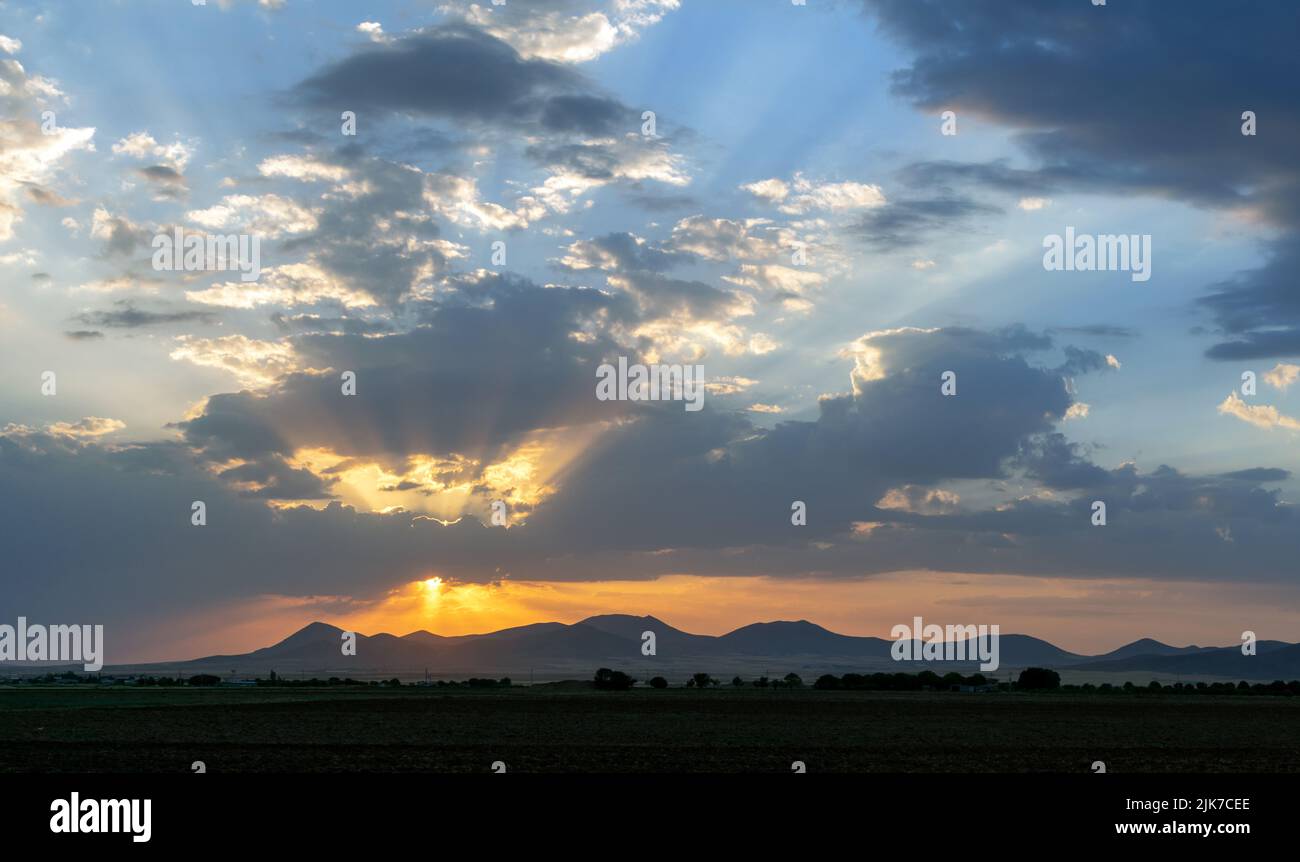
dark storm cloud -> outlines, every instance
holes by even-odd
[[[899,170],[899,177],[913,187],[949,187],[959,185],[980,185],[990,187],[1013,194],[1039,194],[1054,191],[1059,181],[1051,176],[1049,171],[1017,169],[1008,166],[1005,159],[987,163],[965,163],[945,160],[913,163]]]
[[[687,211],[699,212],[701,203],[694,197],[686,194],[658,193],[642,190],[635,186],[622,196],[631,204],[647,211],[659,213],[670,212],[683,213]]]
[[[1063,349],[1067,360],[1056,370],[1063,375],[1069,376],[1080,375],[1092,371],[1103,370],[1109,367],[1107,357],[1096,351],[1067,346]]]
[[[561,264],[560,268],[570,271],[581,271],[594,267],[622,271],[662,272],[678,264],[690,261],[692,257],[663,248],[650,242],[640,241],[632,233],[622,232],[609,234],[574,243],[570,248],[570,253],[581,262],[581,266],[568,266]]]
[[[428,328],[390,337],[306,336],[294,342],[311,364],[358,368],[358,395],[341,404],[337,376],[294,375],[268,392],[212,396],[200,417],[183,425],[186,442],[115,446],[11,428],[0,434],[0,552],[9,567],[0,616],[92,613],[109,623],[138,619],[138,595],[150,595],[150,613],[271,594],[376,596],[436,569],[472,582],[502,576],[575,581],[672,573],[860,576],[916,568],[969,572],[1273,580],[1292,576],[1300,539],[1290,506],[1260,484],[1284,479],[1286,472],[1268,467],[1217,477],[1191,476],[1163,466],[1144,474],[1131,463],[1105,470],[1054,431],[1071,402],[1058,371],[1032,358],[1057,346],[1033,331],[899,330],[864,336],[854,347],[853,392],[822,399],[818,418],[758,428],[742,414],[711,408],[690,414],[673,402],[596,410],[593,365],[610,344],[561,337],[576,322],[615,312],[613,298],[596,291],[533,288],[504,279],[480,286],[482,295],[434,312]],[[328,445],[344,454],[434,452],[475,447],[562,422],[588,422],[621,417],[557,482],[558,489],[517,528],[489,530],[470,517],[450,527],[406,512],[367,515],[333,501],[324,509],[268,509],[262,499],[327,499],[333,475],[313,476],[285,459],[299,445]],[[908,500],[957,479],[1048,488],[1051,495],[1029,495],[996,508],[944,505],[942,515],[876,506],[889,489],[906,488]],[[1108,503],[1108,526],[1092,527],[1089,506],[1098,498]],[[939,387],[945,369],[958,373],[958,395],[945,398]],[[208,527],[190,526],[192,501],[207,503]],[[791,502],[808,506],[808,526],[790,526]],[[64,541],[70,524],[77,525],[77,542]]]
[[[202,416],[180,424],[188,440],[219,457],[257,458],[290,454],[296,446],[327,446],[344,455],[399,459],[417,453],[491,456],[526,432],[618,417],[621,407],[594,400],[596,368],[606,358],[629,352],[599,334],[584,342],[570,337],[596,315],[631,321],[637,319],[627,300],[594,290],[560,288],[544,289],[512,277],[490,275],[468,284],[457,294],[426,312],[427,322],[410,331],[373,339],[360,334],[298,336],[293,341],[305,367],[356,371],[358,397],[341,400],[338,374],[289,374],[268,392],[212,395]]]
[[[1002,210],[994,206],[977,202],[969,198],[949,194],[927,199],[903,199],[891,201],[882,206],[868,211],[850,230],[860,236],[872,248],[888,251],[910,247],[927,241],[932,234],[966,226],[974,217],[1000,214]]]
[[[601,544],[651,550],[659,546],[726,547],[756,542],[777,544],[827,538],[846,532],[856,520],[881,520],[872,504],[894,485],[936,483],[944,480],[1003,477],[1003,464],[1029,436],[1049,432],[1071,403],[1058,373],[1029,364],[1019,353],[1043,347],[1043,341],[1019,329],[1000,334],[957,329],[932,332],[914,330],[880,334],[863,340],[862,347],[882,364],[859,365],[853,394],[822,398],[817,420],[784,422],[762,432],[746,419],[707,410],[693,416],[677,410],[654,411],[641,421],[619,429],[569,478],[568,493],[542,507],[531,523],[543,534],[567,536],[583,522]],[[793,500],[803,500],[816,515],[805,528],[789,527],[790,506]],[[944,398],[939,388],[945,370],[957,371],[960,395]],[[630,499],[625,491],[630,486],[640,490]]]
[[[1262,268],[1243,273],[1234,279],[1213,286],[1209,295],[1199,299],[1202,305],[1211,310],[1221,327],[1230,339],[1212,347],[1207,354],[1213,359],[1236,360],[1300,355],[1300,284],[1297,279],[1300,268],[1300,233],[1289,245],[1278,243],[1270,259]]]
[[[429,244],[441,235],[437,223],[420,215],[425,211],[425,175],[410,167],[354,153],[350,157],[336,161],[352,170],[363,193],[327,200],[317,219],[316,229],[283,243],[285,253],[307,253],[320,268],[349,286],[390,307],[407,294],[421,271],[443,272],[447,260],[441,251]]]
[[[256,488],[242,492],[243,496],[264,499],[289,500],[305,500],[329,498],[333,496],[327,488],[338,479],[318,477],[309,470],[293,467],[280,458],[269,457],[253,462],[248,462],[219,472],[218,477],[232,483],[253,483]]]
[[[617,278],[637,299],[646,318],[657,318],[682,316],[697,320],[727,319],[742,300],[739,293],[718,289],[699,281],[676,279],[657,273],[636,271],[621,274]]]
[[[1159,0],[1138,0],[1104,8],[1039,0],[1011,4],[990,0],[955,3],[932,0],[864,0],[885,29],[916,52],[911,67],[894,73],[894,91],[921,107],[971,111],[1023,131],[1021,142],[1046,165],[1049,177],[1108,183],[1122,190],[1160,190],[1180,198],[1219,205],[1243,202],[1248,182],[1279,176],[1291,184],[1297,175],[1293,154],[1298,119],[1294,85],[1300,65],[1293,47],[1300,32],[1300,18],[1291,2],[1262,0],[1229,8],[1213,3],[1183,4],[1175,15]],[[1268,117],[1272,132],[1248,139],[1239,133],[1243,109]],[[1276,182],[1257,191],[1258,198],[1290,211]],[[1030,174],[1002,171],[1002,176],[1029,180]]]
[[[214,325],[220,323],[220,315],[205,311],[150,311],[138,308],[129,300],[114,302],[114,310],[88,312],[77,315],[74,319],[86,325],[109,328],[135,328],[174,323],[199,323],[207,325]]]
[[[913,50],[912,64],[894,74],[893,91],[920,108],[970,113],[1018,130],[1015,140],[1036,163],[1031,169],[1013,169],[1001,161],[982,164],[920,163],[903,171],[917,182],[978,184],[1008,192],[1025,193],[1057,189],[1118,194],[1147,193],[1220,209],[1248,209],[1285,233],[1271,245],[1269,264],[1217,288],[1202,301],[1230,339],[1208,351],[1217,360],[1300,354],[1300,304],[1293,286],[1300,245],[1300,112],[1295,83],[1300,77],[1300,13],[1293,2],[1274,0],[1228,5],[1213,3],[1180,4],[1176,12],[1160,0],[1135,0],[1099,8],[1088,3],[912,0],[862,0],[884,31]],[[1241,114],[1255,112],[1259,134],[1243,137]]]
[[[1062,333],[1066,334],[1108,338],[1134,338],[1139,334],[1137,330],[1125,326],[1110,324],[1092,324],[1079,326],[1055,327],[1048,331],[1055,333]]]
[[[318,333],[365,334],[380,334],[392,332],[394,328],[391,323],[379,320],[368,320],[350,317],[326,317],[314,314],[302,314],[289,316],[278,312],[271,315],[270,320],[282,333]]]
[[[169,166],[163,165],[153,165],[138,169],[138,173],[144,178],[152,182],[166,185],[183,186],[185,182],[185,178],[180,172]]]
[[[1071,442],[1060,433],[1050,433],[1025,441],[1017,458],[1017,465],[1025,471],[1026,475],[1040,482],[1049,488],[1067,490],[1099,487],[1106,484],[1110,474],[1081,454],[1084,448],[1079,444]]]
[[[107,624],[109,650],[126,650],[133,633],[145,628],[140,596],[148,596],[147,615],[151,619],[192,612],[195,606],[244,600],[268,594],[307,595],[365,593],[380,584],[394,586],[416,578],[436,556],[467,567],[493,544],[491,532],[472,522],[453,529],[405,515],[366,515],[332,503],[324,512],[305,509],[275,511],[217,477],[183,446],[160,442],[122,448],[75,444],[51,435],[18,435],[0,432],[0,516],[8,526],[0,534],[0,552],[5,560],[5,589],[0,592],[0,616],[54,620],[84,620]],[[198,499],[207,505],[207,526],[191,526],[191,504]],[[66,529],[75,525],[78,540],[67,542]]]
[[[552,132],[591,134],[638,128],[639,116],[612,99],[599,95],[585,78],[567,67],[545,61],[524,59],[508,44],[466,24],[437,27],[381,45],[370,45],[300,83],[293,94],[308,105],[329,109],[411,114],[512,127],[536,125]]]
[[[1286,481],[1293,474],[1288,470],[1277,468],[1250,468],[1242,470],[1221,474],[1221,478],[1257,483]]]

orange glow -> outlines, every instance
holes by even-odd
[[[421,629],[448,636],[479,633],[544,621],[572,623],[592,615],[610,613],[649,614],[687,632],[718,635],[756,621],[807,619],[841,634],[887,637],[892,626],[918,615],[939,624],[1000,624],[1003,634],[1024,633],[1042,637],[1067,650],[1096,654],[1147,635],[1175,645],[1233,645],[1246,628],[1264,637],[1285,638],[1300,625],[1300,589],[1295,586],[1164,582],[1135,579],[1075,580],[1016,576],[923,572],[901,572],[864,579],[842,580],[674,575],[646,581],[547,582],[505,580],[470,584],[434,574],[370,599],[341,596],[288,597],[274,596],[181,619],[159,634],[158,646],[130,647],[131,661],[162,660],[247,651],[275,643],[314,619],[366,634],[385,632],[400,635]]]
[[[343,503],[363,512],[407,511],[449,523],[469,514],[488,524],[491,519],[491,501],[504,500],[510,512],[529,511],[557,492],[563,473],[609,429],[609,423],[594,423],[585,426],[536,432],[525,436],[514,448],[485,462],[459,453],[443,457],[413,454],[397,465],[347,458],[326,448],[299,448],[289,465],[337,480],[329,488]],[[306,505],[320,510],[330,503],[329,499],[302,501],[273,501],[275,507]],[[526,517],[510,516],[510,526],[526,522]]]

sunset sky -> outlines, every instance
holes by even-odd
[[[108,663],[171,659],[262,647],[314,619],[369,632],[461,634],[600,613],[649,613],[688,631],[717,635],[754,620],[809,619],[841,633],[883,636],[899,621],[996,625],[1095,653],[1146,635],[1177,644],[1233,645],[1247,628],[1263,638],[1300,641],[1297,445],[1300,440],[1300,14],[1293,3],[881,0],[572,0],[341,2],[230,0],[43,4],[0,1],[0,622],[104,623]],[[705,407],[596,399],[597,367],[618,358],[703,366]],[[1151,277],[1044,269],[1044,237],[1073,232],[1151,236]],[[155,270],[152,241],[176,229],[259,238],[261,275]],[[508,526],[491,524],[493,501],[505,502]],[[205,503],[207,525],[191,525],[192,502]],[[806,503],[807,525],[791,524],[793,502]],[[1106,503],[1107,524],[1092,524],[1093,501]],[[940,393],[944,372],[956,373],[956,395]]]

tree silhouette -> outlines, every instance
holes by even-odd
[[[612,670],[608,668],[601,668],[596,671],[594,678],[594,686],[600,690],[627,690],[635,684],[636,680],[624,672]]]
[[[1019,688],[1029,690],[1045,690],[1058,689],[1060,685],[1060,677],[1058,673],[1049,669],[1031,667],[1023,670],[1019,676],[1017,684]]]

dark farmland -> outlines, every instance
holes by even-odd
[[[323,772],[392,771],[491,773],[493,761],[504,761],[509,772],[790,772],[792,761],[804,761],[809,772],[1089,772],[1093,760],[1105,761],[1108,772],[1300,772],[1300,699],[1289,697],[1148,697],[1143,695],[902,693],[740,689],[604,692],[543,686],[492,691],[358,688],[139,689],[24,686],[0,690],[0,772],[190,772],[192,761],[203,760],[208,772]]]

